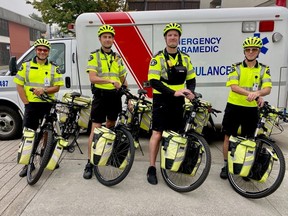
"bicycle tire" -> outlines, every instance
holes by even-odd
[[[35,146],[29,162],[27,172],[27,181],[29,185],[34,185],[40,178],[51,157],[53,150],[55,146],[54,144],[53,133],[52,129],[44,128],[37,136],[37,140],[34,144]],[[45,145],[45,147],[43,151],[42,146]],[[47,137],[46,141],[45,137]]]
[[[176,172],[161,168],[161,173],[163,178],[165,182],[169,187],[175,191],[180,192],[190,192],[196,189],[200,186],[201,186],[207,177],[210,171],[211,163],[211,154],[209,146],[206,140],[200,135],[194,132],[190,132],[187,136],[188,140],[188,144],[186,145],[192,145],[191,143],[195,142],[195,141],[200,144],[200,148],[202,148],[203,152],[202,156],[202,160],[198,169],[194,177],[187,174]]]
[[[100,183],[106,186],[113,186],[120,183],[127,176],[130,171],[134,161],[135,151],[133,138],[130,132],[122,126],[119,126],[112,130],[114,130],[116,134],[116,137],[111,155],[106,165],[104,166],[94,166],[94,172],[97,179]],[[127,160],[127,164],[123,170],[119,166],[123,158],[126,158],[123,160]]]
[[[278,160],[274,160],[271,172],[269,176],[266,181],[262,183],[256,180],[254,180],[248,177],[249,179],[238,176],[240,175],[234,175],[228,172],[228,178],[231,185],[236,192],[244,197],[249,198],[256,199],[265,197],[271,194],[277,190],[281,184],[285,175],[285,160],[282,152],[280,148],[274,143],[265,138],[256,138],[256,143],[260,142],[263,149],[264,148],[268,148],[271,152],[277,156]]]

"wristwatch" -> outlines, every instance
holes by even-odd
[[[47,88],[44,88],[44,93],[48,94],[47,93]]]

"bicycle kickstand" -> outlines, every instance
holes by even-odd
[[[80,147],[78,141],[77,143],[77,138],[75,137],[72,142],[72,145],[74,142],[77,146],[81,154],[83,154],[83,153]]]

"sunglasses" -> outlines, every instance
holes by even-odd
[[[45,53],[50,52],[48,51],[50,50],[46,49],[37,48],[36,50],[39,52],[44,52]]]
[[[259,51],[259,48],[245,48],[245,50],[244,48],[245,52],[255,52]]]

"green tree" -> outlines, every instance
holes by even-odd
[[[52,25],[53,23],[58,25],[64,33],[68,31],[67,27],[69,23],[75,23],[76,18],[82,13],[87,12],[103,12],[124,10],[125,6],[125,0],[40,0],[42,1],[36,0],[31,1],[25,1],[29,4],[32,4],[34,8],[38,10],[41,13],[43,21],[48,24]]]

